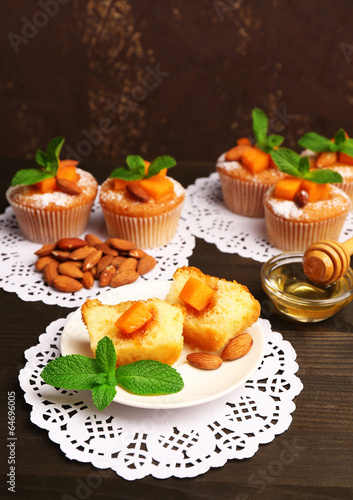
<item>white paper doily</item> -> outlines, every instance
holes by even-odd
[[[189,223],[192,234],[210,243],[215,244],[220,251],[227,253],[236,253],[242,257],[251,258],[260,262],[265,262],[282,251],[270,245],[266,237],[265,219],[240,216],[227,209],[224,203],[218,173],[214,172],[208,177],[198,178],[194,184],[188,186],[185,206],[184,213]],[[343,241],[353,236],[353,212],[350,211],[338,241]]]
[[[292,420],[291,413],[295,410],[294,397],[298,395],[304,386],[295,374],[298,370],[295,351],[289,342],[284,340],[280,333],[272,332],[270,322],[260,319],[266,341],[265,354],[261,365],[249,381],[233,392],[211,402],[188,408],[176,409],[140,409],[113,403],[101,413],[93,406],[90,391],[68,391],[51,387],[42,381],[40,373],[48,361],[60,355],[59,347],[61,334],[67,319],[59,319],[50,324],[44,334],[40,335],[38,344],[25,352],[27,362],[18,377],[26,402],[32,406],[31,421],[41,428],[48,430],[50,439],[57,444],[68,458],[90,463],[100,469],[111,469],[127,480],[139,479],[149,475],[162,479],[170,477],[193,477],[207,472],[210,468],[223,466],[228,460],[249,458],[255,454],[260,444],[268,443],[288,428]]]
[[[8,207],[4,214],[0,214],[0,287],[8,292],[14,292],[24,301],[41,301],[46,304],[58,305],[64,307],[77,307],[89,298],[109,288],[101,288],[96,280],[92,290],[83,289],[74,293],[62,293],[47,285],[44,281],[42,274],[36,270],[34,265],[37,258],[33,253],[40,248],[41,244],[31,242],[24,238],[19,229],[16,218],[11,207]],[[138,277],[137,282],[147,279],[171,279],[175,271],[179,267],[188,265],[188,258],[192,253],[195,246],[195,238],[188,228],[188,224],[182,215],[178,226],[177,233],[172,241],[165,246],[147,251],[151,255],[156,258],[157,264],[153,270],[146,275]],[[86,232],[95,234],[103,240],[108,238],[102,213],[97,198],[94,204]]]

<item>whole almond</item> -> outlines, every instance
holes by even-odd
[[[58,249],[63,250],[74,250],[76,249],[87,245],[86,241],[79,238],[71,237],[73,238],[62,238],[57,241],[56,246]]]
[[[110,282],[110,286],[115,288],[121,286],[132,283],[138,279],[139,275],[136,271],[126,271],[122,272],[118,271],[113,277]]]
[[[53,283],[54,277],[55,279],[57,275],[58,277],[58,273],[57,269],[59,265],[59,261],[54,260],[45,265],[45,266],[42,271],[44,280],[47,284],[51,286]]]
[[[58,260],[64,262],[62,261],[67,261],[70,257],[71,256],[71,252],[70,251],[58,250],[53,250],[52,252],[52,256],[53,256]]]
[[[95,246],[98,244],[102,243],[102,240],[97,236],[93,234],[90,233],[85,235],[85,240],[88,244],[90,246]]]
[[[55,261],[54,257],[50,256],[45,256],[41,257],[36,261],[35,266],[36,270],[41,271],[43,270],[46,265],[50,262]]]
[[[72,252],[71,251],[70,259],[73,260],[83,260],[91,254],[97,250],[93,247],[88,245],[77,249]]]
[[[135,271],[137,267],[138,262],[137,259],[130,257],[132,258],[126,258],[119,266],[119,272],[129,271]]]
[[[131,194],[133,195],[133,197],[143,202],[148,202],[151,198],[151,196],[142,188],[136,184],[130,183],[131,184],[127,184],[125,189]]]
[[[219,368],[222,364],[222,359],[217,355],[205,352],[195,352],[187,355],[187,360],[194,366],[201,369],[207,370],[211,370]]]
[[[72,278],[80,279],[84,276],[82,272],[75,264],[68,261],[60,263],[57,269],[58,273],[62,275],[68,276]]]
[[[138,259],[139,259],[147,255],[147,253],[141,249],[136,249],[138,248],[131,250],[128,253],[128,254],[130,257],[134,257]]]
[[[82,270],[83,271],[85,271],[90,269],[96,265],[98,263],[102,256],[102,251],[100,250],[95,250],[83,261]]]
[[[75,182],[71,180],[64,178],[57,178],[56,181],[57,186],[61,189],[60,190],[68,194],[73,195],[78,195],[82,193],[82,190],[80,186]]]
[[[101,287],[105,287],[109,285],[112,279],[115,275],[117,271],[115,267],[111,265],[108,265],[101,273],[99,279],[99,283]]]
[[[81,282],[84,288],[86,289],[90,289],[93,287],[94,283],[94,278],[92,273],[91,270],[88,270],[84,272],[83,275]]]
[[[138,261],[137,268],[137,272],[141,275],[145,274],[149,272],[155,267],[156,263],[156,259],[153,257],[149,255],[145,255]]]
[[[127,240],[116,238],[111,238],[106,241],[108,245],[119,251],[129,251],[135,248],[136,248],[136,244],[133,242]]]
[[[100,274],[105,268],[111,264],[113,257],[110,255],[104,255],[99,261],[97,264],[97,273]]]
[[[111,255],[112,256],[116,256],[118,255],[118,251],[117,250],[110,247],[107,243],[102,242],[97,244],[96,243],[95,247],[103,252],[103,254]]]
[[[230,361],[241,358],[249,352],[253,344],[253,340],[250,334],[246,333],[243,333],[230,340],[224,348],[221,354],[222,361]]]
[[[83,287],[82,283],[76,279],[72,278],[68,276],[60,275],[59,275],[53,279],[52,285],[58,290],[63,292],[70,293],[76,292],[82,289]]]
[[[118,268],[126,258],[126,257],[118,255],[118,256],[112,258],[111,264]]]
[[[97,265],[93,266],[89,271],[91,272],[94,279],[99,279],[99,275],[97,271]]]
[[[52,251],[54,250],[56,245],[54,244],[44,244],[42,247],[35,252],[33,253],[39,257],[41,257],[51,255]]]

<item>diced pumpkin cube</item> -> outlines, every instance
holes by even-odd
[[[207,307],[214,292],[214,290],[210,287],[201,281],[193,277],[190,277],[182,289],[178,297],[185,302],[185,303],[199,311],[203,310]]]
[[[113,185],[115,190],[120,190],[125,189],[125,188],[128,183],[128,181],[122,179],[114,178],[113,181]]]
[[[173,193],[174,189],[174,185],[172,181],[166,177],[159,175],[155,175],[148,179],[144,179],[139,181],[139,185],[152,197],[157,200],[168,194]]]
[[[151,162],[149,162],[145,160],[144,159],[145,173],[146,175],[148,172],[149,167]]]
[[[237,140],[237,144],[240,145],[247,145],[251,146],[251,143],[249,139],[245,137],[243,138],[241,138]]]
[[[225,160],[230,161],[238,161],[240,160],[243,153],[248,150],[254,148],[250,145],[245,144],[236,146],[228,151],[225,155]]]
[[[345,153],[339,152],[338,158],[339,162],[344,164],[347,165],[353,165],[353,157]]]
[[[149,162],[145,160],[144,162],[145,164],[145,174],[149,173],[148,172],[149,167],[151,163],[152,162]],[[169,169],[165,168],[161,170],[157,175],[164,176],[168,175],[167,174],[167,170]]]
[[[314,182],[308,180],[304,180],[303,179],[301,188],[308,192],[309,197],[308,200],[310,202],[316,202],[318,201],[327,199],[329,191],[329,184],[318,184]]]
[[[274,192],[274,196],[280,198],[293,201],[296,194],[302,185],[302,179],[298,178],[291,178],[287,179],[283,179],[276,184]]]
[[[326,167],[332,165],[337,162],[337,153],[335,152],[324,152],[320,154],[319,155],[316,161],[316,166],[320,168],[322,167]]]
[[[38,182],[34,184],[35,188],[41,193],[53,192],[56,188],[56,178],[54,177],[50,177]]]
[[[124,312],[118,319],[115,324],[119,331],[123,334],[128,335],[143,327],[152,317],[152,314],[146,306],[146,305],[139,301],[137,301]]]
[[[73,181],[73,182],[77,182],[79,176],[78,175],[76,169],[76,165],[73,163],[70,164],[66,164],[60,161],[59,166],[56,177],[59,179],[60,178],[64,178]]]
[[[242,165],[246,167],[252,174],[262,171],[268,168],[270,164],[270,155],[256,148],[250,148],[241,155],[241,161]]]

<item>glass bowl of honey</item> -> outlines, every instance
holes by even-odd
[[[302,263],[304,252],[286,252],[273,257],[262,266],[261,273],[262,286],[267,295],[269,296],[279,312],[297,321],[304,322],[318,322],[327,319],[336,313],[353,299],[353,270],[349,268],[346,275],[330,285],[325,286],[314,283],[305,276]]]

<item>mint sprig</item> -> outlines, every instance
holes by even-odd
[[[252,111],[253,131],[255,136],[256,142],[256,146],[263,151],[267,153],[271,153],[275,148],[281,145],[284,140],[284,137],[279,135],[273,134],[268,135],[268,128],[269,124],[268,119],[266,115],[262,110],[258,108],[254,108]]]
[[[347,154],[353,157],[353,139],[346,137],[344,129],[341,128],[335,135],[333,141],[321,135],[314,132],[309,132],[305,134],[298,140],[298,144],[303,148],[308,149],[317,153],[326,152],[342,152]]]
[[[309,180],[318,184],[333,183],[339,183],[343,181],[342,177],[339,173],[329,169],[318,169],[310,170],[309,158],[305,156],[302,157],[292,150],[288,148],[280,148],[271,152],[271,156],[274,162],[281,171],[292,176]]]
[[[108,406],[116,395],[116,386],[119,385],[135,395],[168,394],[178,392],[183,388],[184,384],[180,373],[169,365],[153,360],[143,360],[116,368],[117,358],[113,342],[109,337],[105,336],[98,342],[95,359],[86,356],[77,354],[60,357],[50,361],[42,371],[41,376],[44,381],[50,385],[69,390],[91,390],[93,402],[98,410],[102,410]]]
[[[37,150],[35,157],[36,162],[42,168],[34,168],[19,170],[12,179],[11,184],[13,186],[24,184],[25,185],[31,185],[48,178],[55,177],[59,166],[59,157],[62,146],[65,140],[64,137],[56,137],[50,141],[45,152],[41,150]]]
[[[126,166],[118,167],[111,173],[109,177],[112,178],[123,179],[121,180],[131,181],[148,178],[158,174],[162,170],[166,168],[168,169],[176,165],[176,160],[170,156],[166,155],[160,156],[153,160],[149,166],[147,173],[145,175],[145,165],[144,160],[141,156],[137,155],[128,155],[126,159]]]

